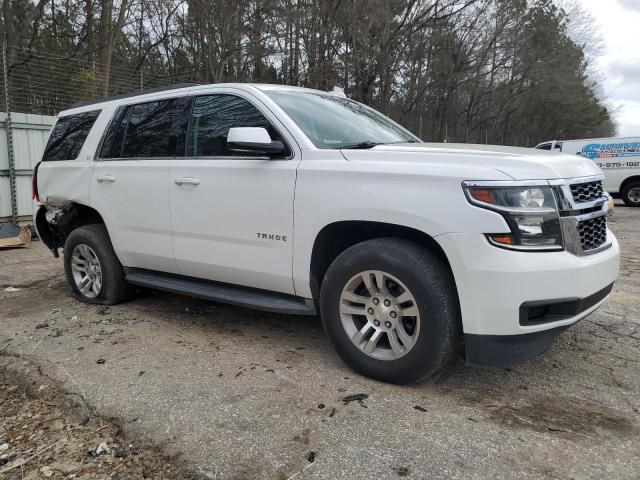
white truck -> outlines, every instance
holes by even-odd
[[[551,141],[544,142],[536,146],[536,149],[581,156],[595,162],[604,174],[604,189],[609,193],[622,199],[627,206],[640,207],[640,137],[616,138],[585,139],[579,140]]]
[[[375,110],[336,94],[294,87],[246,84],[221,84],[176,88],[106,99],[60,112],[42,160],[34,173],[34,194],[40,203],[33,216],[40,237],[56,256],[63,248],[65,272],[74,295],[83,302],[111,305],[131,298],[135,285],[275,312],[321,316],[325,332],[340,356],[357,372],[385,381],[404,384],[434,375],[462,346],[468,364],[503,366],[526,360],[544,351],[558,333],[599,308],[611,290],[619,270],[619,245],[607,225],[607,198],[600,169],[588,159],[517,148],[426,143]]]

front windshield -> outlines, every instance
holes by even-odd
[[[378,112],[357,102],[336,95],[308,92],[302,92],[273,90],[264,92],[277,104],[284,110],[318,148],[327,149],[336,149],[381,144],[411,142],[419,142],[420,140]]]

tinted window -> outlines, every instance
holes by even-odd
[[[121,157],[125,158],[140,157],[166,157],[175,155],[176,136],[172,126],[177,99],[166,100],[135,105],[130,107]]]
[[[89,132],[95,121],[100,113],[100,110],[60,117],[57,121],[50,135],[43,157],[43,161],[49,161],[72,160],[77,158]]]
[[[258,109],[246,100],[237,96],[218,94],[196,97],[193,108],[188,140],[187,145],[187,156],[246,156],[248,153],[234,152],[228,150],[226,142],[229,129],[235,127],[264,127],[269,133],[272,140],[283,140]]]
[[[545,144],[543,144],[536,147],[536,149],[549,150],[551,150],[551,144],[547,143]]]
[[[151,102],[121,107],[115,115],[107,133],[100,154],[101,158],[128,158],[173,157],[175,153],[177,140],[176,113],[177,98],[160,101]]]
[[[121,107],[116,114],[105,137],[101,150],[100,155],[101,158],[117,158],[121,157],[123,141],[130,111],[130,107]]]

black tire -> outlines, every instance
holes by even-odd
[[[427,249],[405,239],[381,238],[366,241],[352,246],[339,255],[330,266],[322,282],[320,304],[322,321],[326,334],[341,358],[354,370],[366,376],[382,381],[399,384],[418,382],[435,374],[455,355],[460,336],[460,315],[456,286],[450,270],[438,256]],[[340,310],[340,298],[343,288],[356,275],[367,270],[379,270],[391,274],[403,283],[413,293],[420,315],[420,330],[414,345],[404,356],[391,360],[382,360],[369,356],[356,347],[347,334],[341,320]]]
[[[632,181],[623,188],[621,192],[621,197],[624,202],[627,206],[634,207],[640,207],[640,198],[637,193],[640,189],[640,181]]]
[[[72,231],[66,240],[64,248],[64,264],[67,280],[76,299],[86,303],[108,305],[115,305],[131,298],[134,289],[126,282],[123,268],[114,251],[105,226],[100,224],[92,224],[80,227]],[[74,279],[71,264],[72,251],[80,244],[87,245],[94,251],[100,263],[102,275],[102,287],[98,295],[94,298],[88,297],[81,292]]]

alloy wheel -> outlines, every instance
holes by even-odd
[[[391,274],[377,270],[368,270],[353,276],[343,288],[340,299],[340,317],[345,331],[353,344],[366,355],[381,360],[395,360],[407,354],[415,346],[420,330],[420,314],[414,296],[402,282]]]
[[[71,261],[71,268],[74,281],[80,292],[86,297],[92,299],[98,297],[102,289],[102,274],[100,262],[94,250],[89,246],[85,244],[77,244],[72,252]]]

